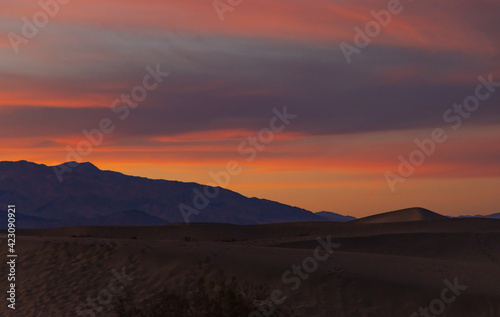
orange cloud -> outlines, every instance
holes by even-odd
[[[334,4],[329,1],[315,1],[314,5],[305,1],[276,1],[262,0],[246,1],[232,12],[227,14],[225,22],[221,23],[211,2],[195,0],[176,1],[172,0],[162,1],[153,0],[138,2],[129,0],[125,1],[112,0],[105,2],[93,0],[82,2],[72,2],[62,7],[58,15],[49,22],[56,28],[62,28],[70,24],[91,29],[96,28],[118,29],[137,34],[154,32],[189,33],[201,35],[229,35],[304,41],[318,41],[335,45],[342,41],[353,41],[355,25],[363,28],[368,21],[374,20],[369,11],[386,9],[387,1],[362,1],[357,4]],[[469,9],[465,6],[446,1],[443,5],[446,14],[441,10],[433,10],[435,4],[430,1],[420,1],[420,3],[404,3],[404,9],[401,14],[393,16],[391,24],[373,41],[381,45],[401,46],[433,51],[450,51],[495,53],[491,41],[486,36],[476,32],[471,32],[471,23],[461,17],[461,11]],[[23,6],[8,6],[4,14],[12,18],[28,16],[40,9],[27,1]]]
[[[336,51],[341,40],[352,44],[355,26],[362,27],[373,18],[369,11],[384,9],[387,2],[362,0],[341,5],[324,0],[313,2],[302,0],[277,1],[259,0],[245,1],[221,23],[210,1],[192,0],[101,1],[89,0],[66,4],[20,55],[14,55],[6,37],[0,38],[2,61],[0,65],[0,112],[11,110],[5,106],[28,105],[58,107],[109,107],[111,101],[131,88],[138,69],[122,70],[133,61],[139,65],[165,59],[167,48],[183,58],[177,81],[167,88],[169,93],[154,101],[160,106],[208,107],[218,114],[229,108],[228,104],[218,105],[221,100],[238,102],[237,97],[272,97],[290,94],[294,86],[299,92],[305,83],[294,78],[319,78],[317,69],[326,65],[335,66],[334,55],[331,62],[314,64],[310,74],[303,71],[308,63],[291,76],[287,66],[303,60],[301,56],[285,64],[281,55],[255,55],[246,68],[233,70],[231,66],[243,60],[248,53],[245,45],[224,46],[228,37],[241,43],[262,41],[273,45],[304,44],[312,50]],[[155,134],[148,129],[151,117],[144,116],[135,121],[145,126],[110,135],[80,161],[91,161],[100,167],[143,176],[210,183],[209,171],[223,169],[228,160],[237,160],[246,170],[230,187],[251,195],[267,197],[313,209],[329,209],[330,201],[341,202],[335,207],[349,213],[349,204],[359,213],[368,196],[383,211],[413,204],[448,209],[454,196],[473,198],[467,182],[492,206],[500,175],[498,144],[500,132],[498,127],[469,127],[458,131],[418,168],[401,188],[401,196],[391,196],[382,173],[398,169],[398,155],[408,156],[415,148],[413,139],[429,136],[426,130],[387,131],[355,134],[313,136],[302,133],[283,132],[250,162],[238,153],[237,146],[256,130],[219,128],[217,118],[211,118],[207,130],[170,135],[164,130]],[[483,11],[475,12],[473,6],[446,0],[436,9],[435,0],[405,1],[405,8],[373,42],[375,46],[402,48],[410,55],[413,50],[428,56],[439,52],[468,54],[489,72],[499,71],[492,61],[497,54],[498,38],[491,35],[479,19],[485,15]],[[0,149],[5,160],[25,159],[50,165],[67,161],[66,144],[75,148],[83,138],[71,117],[81,112],[67,111],[65,121],[53,120],[54,125],[71,125],[59,130],[51,127],[33,128],[39,117],[33,118],[12,134],[27,135],[43,134],[51,137],[1,138]],[[390,67],[382,64],[362,85],[396,84],[409,79],[434,83],[473,83],[477,77],[476,68],[456,63],[451,71],[433,71],[435,61],[421,60]],[[7,4],[0,15],[8,22],[1,25],[2,32],[19,32],[21,16],[31,17],[39,8],[36,1],[21,0]],[[217,69],[218,63],[190,61],[189,51],[205,50],[195,57],[216,56],[223,60],[230,54],[232,59],[226,64],[231,72]],[[269,82],[258,79],[259,85],[245,85],[256,72],[254,64],[279,70],[278,74],[264,73]],[[454,195],[447,196],[448,202],[441,203],[438,196],[442,185],[451,187]],[[332,96],[342,96],[345,91],[300,101],[324,103]],[[357,81],[345,82],[347,94],[356,94]],[[311,116],[310,122],[330,113],[328,109]],[[428,205],[419,202],[419,193],[425,193]],[[344,84],[342,69],[334,84]],[[319,89],[302,90],[307,97]],[[187,130],[200,129],[196,120]],[[86,123],[99,115],[94,113],[85,118]],[[272,76],[284,77],[282,84]],[[366,68],[371,70],[376,61]],[[271,98],[266,105],[277,100]]]

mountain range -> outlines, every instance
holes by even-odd
[[[62,183],[58,180],[53,167],[24,161],[17,162],[0,162],[0,206],[16,204],[17,214],[17,226],[23,228],[48,228],[65,226],[98,225],[159,225],[175,223],[195,222],[227,223],[240,225],[314,221],[346,221],[351,219],[332,213],[315,214],[307,210],[264,199],[249,198],[227,189],[210,187],[195,183],[186,183],[175,181],[159,180],[130,176],[111,171],[103,171],[90,163],[65,163],[66,166],[72,166],[72,172],[65,175]],[[203,205],[203,200],[199,196],[205,189],[212,193],[218,192],[217,196],[209,199],[205,197],[207,204]],[[0,220],[1,227],[5,227],[5,220]]]
[[[16,205],[16,228],[49,228],[75,226],[134,225],[146,226],[179,223],[224,223],[240,225],[269,224],[273,223],[330,221],[339,222],[357,221],[367,223],[386,222],[387,218],[392,222],[433,220],[446,217],[422,208],[412,208],[364,218],[357,220],[353,217],[325,211],[316,213],[303,209],[264,199],[246,197],[236,192],[218,187],[210,187],[195,183],[151,179],[126,175],[117,172],[101,170],[91,163],[81,163],[69,162],[55,167],[24,161],[0,163],[0,210],[9,205]],[[66,174],[62,182],[56,177],[55,168],[71,166],[71,173]],[[487,216],[472,216],[479,218],[489,218],[500,219],[500,213]],[[0,219],[0,228],[6,228],[6,219]],[[203,193],[213,193],[210,197]]]

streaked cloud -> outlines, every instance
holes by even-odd
[[[82,138],[82,129],[95,129],[102,118],[111,118],[117,127],[87,159],[99,165],[151,177],[159,170],[162,177],[207,182],[206,172],[224,165],[229,159],[238,159],[237,144],[268,124],[273,108],[285,106],[298,117],[252,164],[244,163],[250,173],[242,177],[232,188],[272,198],[286,202],[297,198],[300,189],[308,192],[310,199],[296,200],[304,208],[328,209],[330,195],[347,203],[367,196],[381,209],[389,206],[381,197],[390,201],[384,187],[383,171],[395,167],[397,156],[411,151],[414,139],[437,127],[447,128],[441,117],[444,111],[474,92],[478,76],[491,74],[500,81],[500,39],[498,35],[500,3],[486,0],[404,1],[404,12],[393,17],[390,24],[351,64],[347,64],[338,43],[353,41],[354,27],[362,27],[373,18],[369,12],[385,9],[387,1],[349,0],[263,0],[245,1],[221,23],[210,1],[191,0],[99,1],[70,2],[15,55],[5,34],[12,32],[20,33],[23,17],[30,17],[40,9],[35,1],[20,0],[6,2],[0,18],[0,145],[4,160],[28,159],[49,164],[64,161],[66,145],[75,146]],[[498,128],[500,121],[500,91],[484,102],[459,131],[450,135],[450,139],[415,175],[407,189],[426,191],[445,179],[472,179],[489,193],[499,177]],[[141,82],[146,66],[158,64],[172,75],[122,122],[110,108],[112,102]],[[306,190],[310,188],[326,188],[316,195]],[[283,175],[289,173],[297,177],[295,183]],[[500,208],[497,203],[489,202],[489,208]],[[454,193],[469,193],[456,187]]]

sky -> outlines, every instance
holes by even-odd
[[[43,1],[4,0],[0,14],[0,161],[26,160],[53,166],[69,161],[91,162],[103,169],[152,178],[214,184],[213,175],[226,174],[229,161],[241,168],[223,186],[247,196],[265,198],[314,211],[330,211],[360,217],[408,207],[421,206],[446,215],[485,214],[500,212],[500,83],[500,19],[500,3],[496,0],[387,1],[371,0],[235,0],[229,1],[171,0]],[[281,123],[273,132],[271,122]],[[285,111],[290,119],[276,115]]]

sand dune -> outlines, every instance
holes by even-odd
[[[283,290],[288,297],[282,307],[292,307],[297,316],[409,316],[421,307],[427,307],[432,300],[439,298],[447,280],[466,285],[467,289],[451,304],[447,305],[442,316],[500,316],[500,221],[488,219],[447,219],[434,221],[374,224],[350,223],[299,223],[247,226],[211,224],[175,225],[156,227],[88,227],[22,231],[17,241],[19,258],[18,308],[15,314],[0,307],[2,316],[78,316],[77,307],[88,299],[98,297],[99,290],[106,289],[113,276],[112,269],[134,276],[123,292],[114,296],[114,301],[95,316],[113,316],[112,309],[117,297],[127,290],[132,291],[141,299],[147,298],[161,287],[176,288],[193,284],[198,277],[215,278],[220,270],[240,280]],[[296,291],[291,290],[292,283],[283,281],[282,277],[284,273],[313,255],[319,244],[316,238],[329,236],[341,246],[304,279]],[[6,274],[6,266],[1,266],[2,277]],[[6,256],[4,247],[0,256]]]
[[[404,222],[419,221],[440,220],[448,218],[438,214],[426,209],[418,207],[414,207],[416,208],[411,208],[389,212],[375,215],[355,220],[358,223],[385,223]]]

